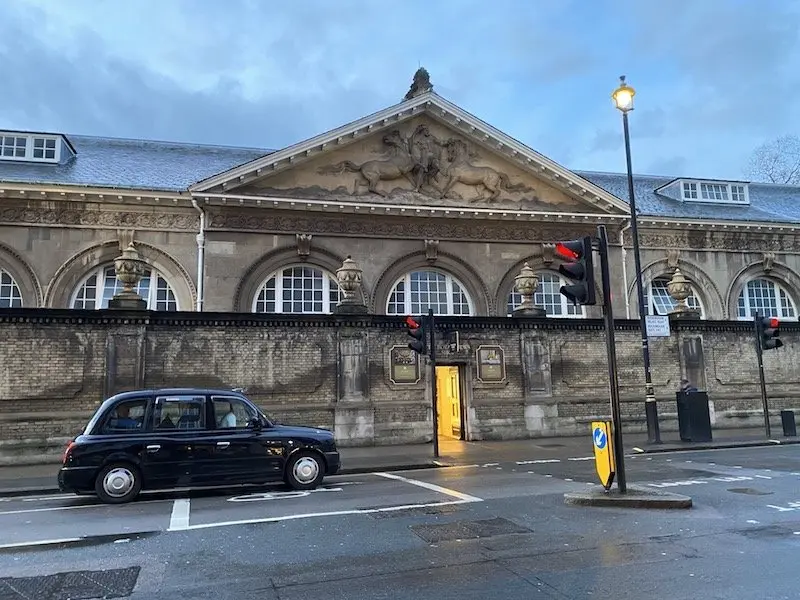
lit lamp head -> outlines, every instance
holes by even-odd
[[[612,93],[612,98],[616,107],[617,108],[624,113],[626,113],[633,110],[633,100],[635,93],[634,89],[625,83],[625,75],[620,76],[620,86]]]

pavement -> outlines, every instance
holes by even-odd
[[[129,505],[105,506],[92,497],[60,494],[0,498],[0,599],[115,598],[138,600],[314,599],[333,596],[345,599],[479,599],[501,595],[507,599],[612,597],[623,600],[651,597],[779,600],[798,597],[796,571],[800,540],[800,445],[774,445],[631,455],[625,461],[630,487],[692,494],[693,508],[678,511],[642,510],[566,505],[563,495],[598,486],[593,462],[580,456],[507,460],[391,472],[383,470],[330,477],[314,492],[289,492],[282,486],[149,493]]]
[[[441,438],[439,445],[439,457],[434,457],[432,443],[424,444],[340,448],[343,467],[341,474],[345,475],[371,472],[378,470],[391,471],[531,460],[559,461],[564,460],[584,460],[593,455],[591,437],[588,431],[586,436],[537,438],[521,440],[487,441],[466,442]],[[646,434],[623,434],[623,444],[626,454],[646,454],[681,451],[778,445],[800,443],[800,437],[771,436],[768,440],[762,428],[717,430],[713,432],[713,442],[682,442],[677,432],[661,432],[661,444],[649,444]],[[58,492],[57,473],[61,464],[55,462],[41,465],[0,466],[0,497]]]

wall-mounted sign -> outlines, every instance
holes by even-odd
[[[390,350],[390,379],[392,383],[399,384],[416,384],[421,380],[419,358],[418,354],[406,346],[397,346],[392,346]]]
[[[494,345],[482,345],[477,348],[477,377],[480,382],[500,382],[505,380],[505,372],[504,351],[500,346]]]

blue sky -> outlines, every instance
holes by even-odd
[[[800,2],[789,0],[400,0],[117,0],[7,0],[0,3],[1,127],[85,134],[280,148],[399,102],[407,90],[416,67],[426,66],[438,93],[501,130],[568,167],[582,170],[625,171],[620,115],[612,106],[610,95],[622,73],[637,90],[636,109],[630,116],[635,172],[739,179],[755,146],[781,135],[800,132]]]

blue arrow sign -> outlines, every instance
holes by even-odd
[[[607,438],[605,433],[600,427],[594,429],[593,436],[593,441],[595,445],[599,450],[605,448],[607,442]]]

